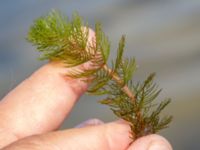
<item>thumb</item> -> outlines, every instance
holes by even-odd
[[[134,142],[132,143],[128,149],[129,150],[172,150],[172,148],[168,141],[163,137],[159,135],[153,134],[151,135],[145,136],[138,139]]]
[[[113,122],[111,123],[94,126],[89,126],[81,128],[77,128],[68,130],[60,131],[53,132],[41,135],[34,136],[27,138],[24,139],[14,143],[5,148],[4,150],[12,150],[10,149],[20,150],[24,148],[31,150],[40,150],[44,149],[53,150],[57,149],[84,150],[122,150],[127,149],[131,141],[130,137],[130,129],[128,125],[120,122]]]

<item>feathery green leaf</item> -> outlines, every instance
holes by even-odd
[[[102,55],[104,62],[105,63],[106,63],[109,57],[110,51],[110,43],[104,32],[102,30],[101,25],[100,23],[96,23],[95,26],[96,42],[96,51],[100,51]]]
[[[110,43],[108,38],[102,30],[100,23],[96,23],[95,28],[95,37],[94,41],[88,41],[89,31],[88,25],[82,21],[82,18],[76,13],[73,15],[71,21],[66,17],[57,11],[52,11],[46,16],[41,17],[35,20],[29,31],[27,40],[37,47],[38,51],[42,53],[41,58],[49,60],[57,60],[62,61],[65,65],[65,67],[74,67],[66,76],[77,79],[82,78],[85,82],[87,78],[92,79],[92,82],[87,92],[93,95],[102,95],[106,96],[99,102],[102,104],[108,105],[115,115],[129,122],[131,128],[132,138],[133,139],[146,135],[157,132],[162,129],[168,127],[172,120],[171,116],[160,117],[161,111],[171,102],[170,98],[155,104],[155,100],[159,95],[161,91],[154,82],[155,73],[149,75],[145,81],[141,83],[139,82],[135,84],[132,80],[134,74],[136,70],[136,63],[134,58],[124,58],[123,56],[125,44],[125,36],[122,36],[119,42],[116,59],[112,61],[112,67],[109,67],[107,62],[110,54]],[[89,61],[92,63],[92,67],[88,69],[79,69],[75,67],[77,66]]]

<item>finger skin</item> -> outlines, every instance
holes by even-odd
[[[58,131],[41,135],[29,137],[30,138],[23,139],[10,145],[3,149],[4,150],[22,150],[26,149],[33,150],[59,150],[63,149],[74,150],[126,150],[131,142],[129,137],[130,133],[130,127],[126,124],[119,123],[113,122],[115,123],[110,123],[101,125],[93,126],[89,126],[80,128],[76,128],[68,130],[62,131]]]
[[[130,127],[126,124],[121,124],[118,122],[114,122],[112,123],[94,126],[88,126],[80,128],[70,129],[72,130],[59,131],[41,135],[33,136],[26,138],[11,144],[3,149],[1,150],[27,150],[25,149],[34,150],[59,150],[63,149],[76,150],[172,150],[172,148],[168,141],[164,138],[158,135],[154,134],[139,138],[130,145],[131,141],[130,137]]]
[[[138,139],[134,142],[132,144],[128,149],[129,150],[172,150],[172,148],[168,141],[163,137],[155,134],[151,134],[153,135],[147,135],[149,136],[142,137]]]
[[[77,100],[84,92],[87,88],[88,84],[84,82],[77,79],[71,79],[65,75],[71,70],[68,69],[62,64],[58,62],[51,62],[41,68],[37,71],[30,77],[24,81],[6,96],[0,103],[0,137],[6,137],[4,138],[0,138],[0,148],[5,145],[11,142],[21,138],[35,134],[43,133],[57,129],[61,124],[67,115],[70,111]],[[95,36],[94,32],[90,29],[89,31],[88,43],[92,41]],[[77,67],[83,68],[88,65],[86,63]]]
[[[70,79],[65,76],[66,70],[60,63],[53,62],[55,63],[50,63],[44,66],[37,71],[30,77],[24,81],[3,99],[0,104],[0,127],[6,131],[12,132],[17,138],[22,138],[34,134],[44,133],[58,128],[72,108],[76,101],[87,88],[88,85],[84,82],[77,79]],[[1,136],[1,137],[5,136],[1,134],[4,132],[0,132]],[[0,139],[0,144],[2,142]]]

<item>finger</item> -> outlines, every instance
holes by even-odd
[[[1,137],[6,136],[13,133],[14,136],[18,138],[22,138],[30,135],[44,133],[58,128],[72,108],[74,104],[87,88],[88,84],[78,79],[74,79],[68,78],[65,75],[69,70],[66,69],[63,64],[57,62],[53,62],[46,65],[34,73],[34,74],[24,81],[4,98],[0,103],[0,127],[2,131],[0,131]],[[4,139],[0,139],[0,143],[1,145]],[[90,31],[90,36],[95,35]]]
[[[76,128],[80,128],[90,126],[92,126],[101,125],[105,123],[101,120],[94,118],[95,119],[90,119],[85,121],[81,123],[74,127]]]
[[[37,71],[30,77],[20,84],[19,86],[6,96],[0,104],[0,124],[1,128],[14,134],[18,138],[22,138],[34,134],[43,133],[58,128],[65,118],[70,111],[74,104],[84,91],[86,90],[87,84],[78,80],[74,80],[64,77],[64,73],[65,69],[59,64],[55,63],[51,63],[46,65]]]
[[[158,135],[154,134],[152,135],[151,135],[143,137],[140,138],[133,143],[132,144],[128,149],[129,150],[172,150],[172,148],[168,141],[164,138]]]
[[[42,135],[27,138],[12,144],[2,150],[20,150],[24,148],[24,149],[35,150],[44,150],[42,149],[51,150],[59,149],[80,150],[123,150],[127,149],[128,146],[130,142],[129,133],[130,135],[130,129],[128,125],[126,124],[118,123],[114,122],[116,123],[110,123],[102,125],[85,127],[83,128],[79,128],[63,131],[59,131]]]

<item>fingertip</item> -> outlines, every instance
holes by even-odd
[[[118,121],[112,122],[107,124],[107,126],[105,134],[106,138],[108,142],[109,148],[109,150],[111,149],[112,150],[117,150],[126,149],[131,142],[133,140],[129,137],[131,136],[130,133],[130,127],[127,123],[120,120],[116,120]]]
[[[156,134],[152,134],[152,135],[145,136],[138,139],[134,142],[132,144],[129,148],[128,150],[136,150],[134,149],[141,150],[172,150],[172,146],[170,144],[165,138],[161,136]]]

